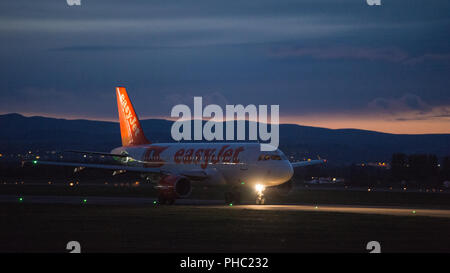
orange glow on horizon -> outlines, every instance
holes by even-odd
[[[314,117],[289,117],[281,118],[281,123],[290,124],[294,124],[317,127],[321,127],[333,129],[358,129],[397,134],[450,134],[450,119],[446,118],[441,118],[418,120],[399,120],[370,117],[363,117],[327,116]]]

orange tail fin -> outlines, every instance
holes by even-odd
[[[121,134],[122,142],[122,146],[129,146],[147,144],[151,144],[145,136],[139,121],[125,88],[123,87],[117,87],[116,90],[118,108],[120,125]]]

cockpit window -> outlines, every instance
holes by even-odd
[[[272,155],[271,158],[273,160],[281,160],[281,157],[278,155]]]
[[[281,156],[277,154],[260,154],[258,158],[258,161],[275,160],[282,160],[282,156]]]

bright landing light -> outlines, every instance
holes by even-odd
[[[260,184],[256,184],[255,187],[256,191],[260,193],[264,190],[264,186]]]

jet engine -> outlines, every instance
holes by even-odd
[[[157,189],[159,190],[159,202],[162,204],[166,203],[171,204],[173,203],[175,199],[188,197],[192,191],[191,182],[189,179],[183,176],[171,175],[163,176],[158,183]]]

